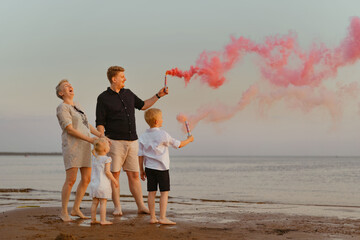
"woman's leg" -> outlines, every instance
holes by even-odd
[[[91,222],[92,224],[99,223],[101,222],[96,221],[96,217],[97,207],[99,203],[99,199],[94,197],[92,202],[91,211]]]
[[[106,207],[107,199],[100,199],[100,224],[103,225],[109,225],[114,223],[111,222],[106,220]]]
[[[71,215],[74,216],[78,216],[85,219],[89,217],[85,217],[81,211],[80,210],[80,204],[85,193],[88,185],[89,185],[91,178],[91,168],[89,167],[82,167],[81,169],[80,167],[81,177],[81,181],[80,181],[76,191],[76,195],[73,208],[72,207]]]
[[[71,168],[67,170],[66,171],[66,177],[62,190],[61,198],[62,200],[62,208],[61,212],[60,217],[63,221],[71,221],[71,219],[68,213],[68,204],[72,188],[76,181],[77,174],[78,168]]]

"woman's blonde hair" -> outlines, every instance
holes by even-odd
[[[61,95],[59,95],[59,91],[61,90],[61,85],[66,82],[68,82],[68,80],[66,79],[61,80],[57,85],[56,88],[56,93],[57,97],[60,97],[58,98],[63,99]]]
[[[145,121],[147,122],[150,127],[153,127],[155,125],[155,121],[159,118],[157,117],[162,114],[161,110],[156,108],[150,108],[152,109],[148,109],[144,114]]]

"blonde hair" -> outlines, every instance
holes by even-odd
[[[162,114],[161,110],[156,108],[150,108],[152,109],[148,109],[144,114],[145,121],[147,122],[150,127],[153,127],[155,125],[155,121],[159,118],[157,117]]]
[[[57,97],[60,97],[58,98],[63,99],[61,95],[59,95],[59,91],[61,90],[61,85],[66,82],[68,82],[68,80],[66,79],[61,80],[57,85],[56,88],[56,93]]]
[[[107,73],[108,81],[109,79],[111,85],[112,82],[112,78],[119,72],[123,72],[126,70],[122,67],[118,66],[112,66],[108,68]]]
[[[95,140],[94,141],[93,146],[94,144],[94,148],[93,153],[95,150],[95,152],[99,154],[99,153],[102,149],[104,146],[104,144],[108,144],[108,141],[104,138],[99,138]]]

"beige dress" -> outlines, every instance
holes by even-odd
[[[72,136],[68,134],[65,128],[70,124],[72,124],[73,128],[77,130],[83,134],[90,137],[91,136],[90,131],[89,125],[86,116],[79,106],[79,105],[75,103],[75,107],[65,103],[61,103],[57,108],[57,116],[60,126],[62,129],[62,150],[64,161],[65,169],[67,170],[74,167],[91,167],[91,144],[88,142]]]

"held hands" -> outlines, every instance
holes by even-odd
[[[146,178],[146,174],[144,170],[140,170],[140,177],[144,182]]]
[[[119,186],[119,183],[116,181],[112,181],[116,188],[120,187]]]

